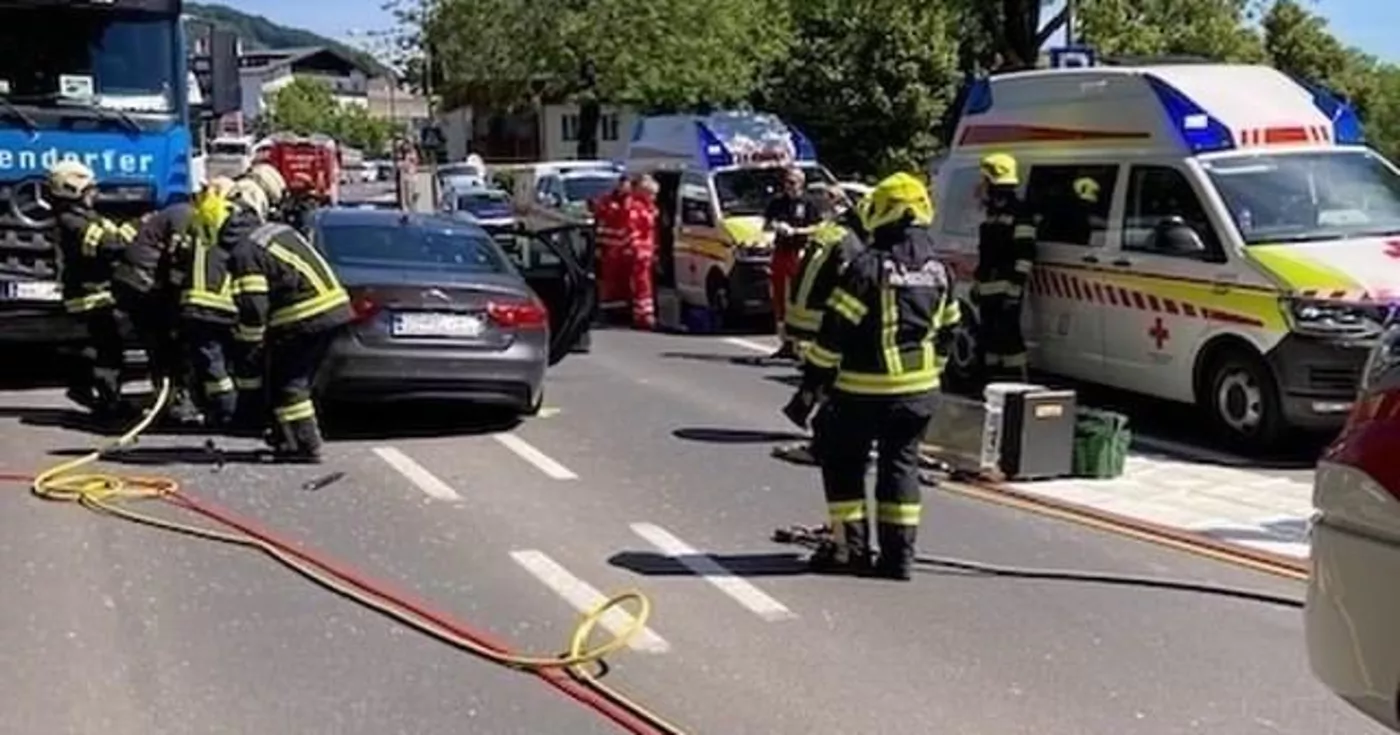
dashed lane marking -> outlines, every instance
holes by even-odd
[[[396,448],[390,447],[375,447],[373,452],[430,497],[439,500],[460,502],[462,498],[453,488]]]
[[[697,550],[659,526],[647,523],[635,523],[631,525],[633,531],[671,558],[711,584],[753,613],[770,622],[793,619],[797,617],[790,609],[752,584],[740,578],[713,557]]]
[[[578,475],[570,470],[515,434],[505,433],[493,434],[494,439],[521,458],[528,462],[545,474],[555,480],[571,480],[578,479]]]
[[[535,550],[512,551],[510,555],[514,561],[556,593],[581,613],[589,613],[608,599],[598,590],[574,575],[543,552]],[[629,645],[633,650],[650,653],[664,653],[670,650],[670,644],[648,627],[642,629],[632,640]],[[635,618],[624,610],[614,607],[604,614],[599,621],[601,626],[616,636],[624,633],[635,624]]]
[[[775,344],[768,344],[743,338],[731,337],[725,337],[722,341],[728,344],[736,346],[752,351],[768,354],[775,352],[779,346]]]

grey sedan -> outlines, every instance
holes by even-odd
[[[497,406],[528,414],[542,406],[545,369],[565,357],[587,327],[594,297],[592,286],[567,244],[577,234],[566,228],[544,233],[498,233],[494,237],[475,225],[454,218],[372,210],[328,209],[316,215],[312,237],[350,291],[356,321],[332,347],[317,383],[321,395],[332,401],[373,402],[388,400],[456,400]]]

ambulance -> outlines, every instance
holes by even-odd
[[[1367,350],[1400,313],[1400,178],[1395,166],[1367,147],[1357,114],[1334,95],[1270,68],[1249,65],[1177,64],[1048,69],[998,75],[976,83],[965,103],[947,159],[939,164],[937,234],[960,281],[970,280],[977,253],[979,159],[992,152],[1009,153],[1018,160],[1022,196],[1038,217],[1038,260],[1029,285],[1023,323],[1034,369],[1200,407],[1226,439],[1244,448],[1263,449],[1293,430],[1333,430],[1341,425],[1353,400]],[[964,379],[976,369],[975,330],[971,324],[958,338],[949,368]]]
[[[720,324],[737,322],[747,317],[772,313],[768,274],[774,236],[763,230],[763,214],[770,200],[781,191],[782,169],[793,166],[803,169],[809,184],[835,184],[835,178],[817,162],[815,147],[803,133],[770,114],[747,112],[721,112],[707,115],[674,115],[645,117],[637,121],[623,161],[627,172],[652,174],[660,186],[658,205],[661,228],[658,240],[661,289],[673,289],[681,306],[702,309],[716,316]]]

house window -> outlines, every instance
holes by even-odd
[[[619,131],[620,127],[619,117],[615,112],[599,116],[598,136],[601,141],[616,141],[620,139]],[[579,115],[575,113],[567,113],[562,116],[562,139],[566,142],[578,142],[580,130],[579,121]]]

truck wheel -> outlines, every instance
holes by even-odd
[[[1202,393],[1198,399],[1226,441],[1244,451],[1258,452],[1269,448],[1286,435],[1282,403],[1276,381],[1265,363],[1256,356],[1241,349],[1232,349],[1215,358],[1206,372]]]

